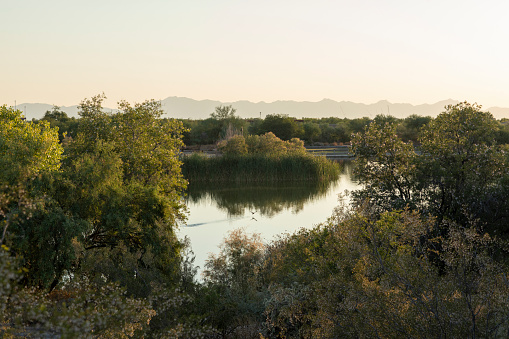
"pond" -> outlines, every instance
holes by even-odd
[[[351,191],[359,187],[351,176],[352,164],[348,161],[341,161],[342,173],[337,181],[329,183],[304,183],[300,182],[271,184],[241,184],[189,185],[188,191],[187,202],[189,213],[187,224],[180,227],[179,235],[189,237],[192,249],[196,257],[195,262],[201,272],[209,253],[218,253],[220,245],[228,232],[241,227],[248,233],[259,233],[267,243],[282,233],[292,233],[300,228],[311,228],[327,220],[332,214],[334,209],[338,204],[338,195],[346,190]]]

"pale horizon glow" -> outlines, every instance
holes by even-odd
[[[140,102],[149,99],[159,100],[174,96],[230,102],[241,100],[273,102],[278,100],[319,101],[325,98],[370,104],[383,100],[398,103],[424,104],[450,99],[480,103],[483,107],[509,107],[509,64],[506,60],[509,50],[507,43],[509,3],[501,1],[383,1],[370,0],[342,1],[322,0],[312,1],[182,1],[154,0],[140,1],[90,0],[86,2],[58,1],[4,0],[0,13],[0,104],[43,103],[67,106],[79,104],[81,100],[104,92],[108,98],[104,106],[115,107],[118,101]]]

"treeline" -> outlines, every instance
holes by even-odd
[[[235,116],[235,109],[231,106],[220,106],[208,119],[200,120],[191,120],[187,119],[181,120],[188,130],[184,135],[184,144],[189,145],[196,145],[213,144],[234,134],[251,135],[262,135],[268,132],[272,132],[278,137],[284,140],[290,140],[295,137],[304,141],[306,145],[335,144],[341,144],[350,143],[352,134],[362,132],[366,126],[373,122],[380,123],[388,122],[396,125],[397,134],[405,142],[411,141],[417,143],[420,129],[433,119],[427,116],[412,115],[402,120],[389,115],[378,115],[371,119],[367,117],[352,119],[334,117],[314,119],[310,118],[298,119],[284,115],[276,114],[268,115],[264,118],[244,119]],[[495,139],[498,143],[509,144],[509,119],[500,119],[494,126]]]
[[[366,126],[372,122],[389,122],[396,125],[398,136],[405,142],[410,141],[417,143],[420,129],[433,119],[428,116],[412,115],[402,120],[389,115],[378,115],[373,118],[367,117],[352,119],[334,117],[322,118],[305,118],[299,119],[279,114],[270,114],[263,118],[243,119],[235,115],[236,111],[232,106],[220,106],[206,119],[199,120],[179,119],[186,129],[183,140],[185,145],[201,145],[214,144],[235,134],[250,135],[261,135],[270,132],[285,141],[298,138],[304,141],[306,145],[335,144],[350,143],[352,134],[362,132]],[[68,117],[65,112],[60,111],[58,107],[54,107],[51,111],[46,112],[42,120],[47,121],[53,126],[59,127],[59,135],[62,140],[64,133],[72,137],[76,135],[78,129],[79,119]],[[499,144],[509,144],[509,119],[503,118],[494,125],[495,139]]]
[[[338,207],[323,225],[281,236],[265,245],[259,235],[248,235],[237,229],[226,237],[219,254],[210,256],[205,265],[203,280],[198,280],[187,240],[176,238],[176,228],[185,221],[184,186],[179,155],[184,129],[180,121],[162,119],[159,103],[150,101],[132,106],[121,102],[118,114],[103,113],[100,96],[82,101],[78,127],[73,137],[59,140],[58,132],[46,122],[24,122],[19,111],[2,106],[0,112],[0,333],[5,337],[120,338],[130,337],[173,338],[476,338],[507,338],[509,331],[509,146],[496,141],[498,121],[475,105],[464,103],[447,107],[444,112],[418,130],[418,148],[402,139],[396,123],[379,119],[352,136],[352,149],[356,156],[355,174],[363,188],[351,193],[351,204]]]

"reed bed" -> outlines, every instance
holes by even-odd
[[[274,157],[259,155],[225,156],[209,157],[197,153],[183,158],[183,175],[191,182],[275,182],[298,181],[325,181],[337,179],[340,173],[340,168],[339,164],[328,160],[323,157],[312,156],[307,154],[289,155]]]

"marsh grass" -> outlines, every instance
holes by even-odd
[[[197,153],[183,159],[183,175],[191,182],[276,182],[299,181],[326,181],[338,179],[340,172],[340,168],[339,164],[328,160],[324,157],[320,157],[303,154],[296,154],[274,157],[255,154],[251,154],[239,156],[229,156],[207,157]]]

